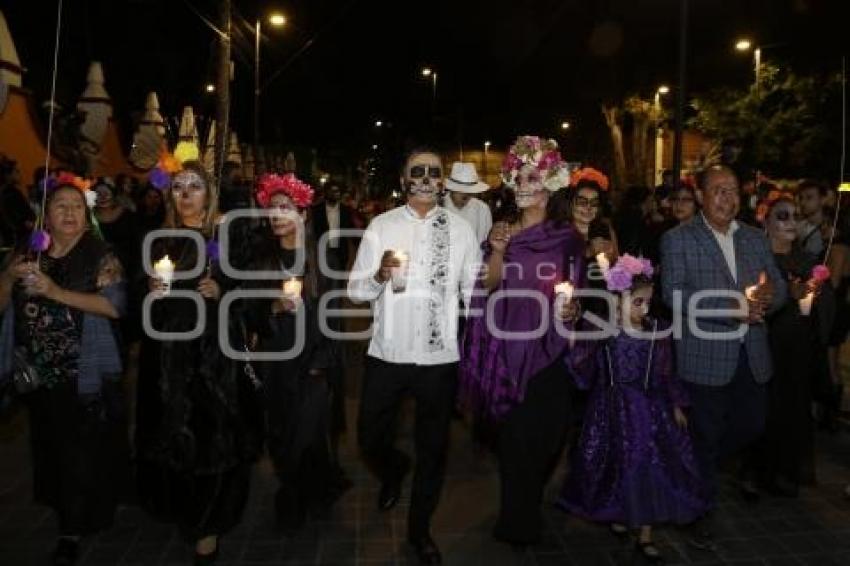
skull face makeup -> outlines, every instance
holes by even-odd
[[[208,194],[205,180],[198,172],[191,169],[185,169],[174,176],[170,191],[173,204],[181,223],[190,226],[198,226],[202,224],[207,211],[207,202]]]
[[[536,167],[530,166],[524,166],[517,176],[517,187],[515,191],[516,201],[517,206],[521,209],[544,205],[548,199],[548,193],[543,184],[543,178],[540,172]]]
[[[402,182],[408,193],[409,202],[423,204],[435,204],[443,188],[443,170],[440,157],[435,154],[426,152],[412,155],[405,166]]]

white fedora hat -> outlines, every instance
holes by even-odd
[[[448,190],[453,191],[472,194],[484,192],[490,188],[486,183],[480,181],[474,163],[453,162],[450,175],[445,181],[445,186]]]

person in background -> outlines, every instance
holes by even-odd
[[[657,264],[658,258],[658,236],[652,228],[651,224],[656,202],[649,188],[642,186],[630,186],[626,191],[614,216],[614,224],[618,240],[619,253],[627,253],[634,256],[647,258]]]
[[[479,242],[484,242],[488,236],[493,223],[490,208],[477,196],[491,188],[485,183],[480,181],[474,164],[468,163],[454,162],[450,174],[446,181],[446,188],[449,197],[444,199],[444,205],[446,209],[462,217],[469,222]]]
[[[440,564],[442,556],[431,534],[431,518],[437,506],[444,479],[450,425],[455,405],[459,352],[457,332],[460,299],[469,304],[480,255],[477,240],[467,221],[437,205],[445,173],[439,155],[429,149],[415,149],[405,159],[401,178],[406,204],[375,217],[363,236],[348,284],[348,297],[355,303],[371,302],[374,306],[373,334],[369,346],[362,391],[358,427],[358,438],[362,453],[381,481],[377,504],[380,510],[389,511],[399,502],[403,480],[410,467],[409,458],[394,447],[398,412],[406,396],[415,398],[415,467],[407,529],[408,539],[422,564]]]
[[[120,262],[103,241],[93,234],[87,192],[77,180],[66,174],[46,191],[45,233],[40,233],[44,251],[18,249],[0,272],[0,353],[14,358],[15,371],[36,376],[35,389],[21,395],[29,410],[34,500],[51,508],[58,517],[59,539],[52,553],[52,565],[71,566],[78,561],[80,538],[111,528],[120,494],[129,480],[126,419],[121,383],[122,364],[113,324],[124,313],[125,285]],[[4,377],[13,360],[0,360],[0,378]]]
[[[220,183],[219,196],[219,212],[225,213],[231,210],[250,209],[252,205],[250,187],[244,182],[242,174],[242,168],[240,164],[232,161],[226,161],[222,167],[222,179]]]
[[[826,243],[822,233],[822,227],[825,222],[825,202],[828,190],[826,186],[816,181],[806,180],[799,184],[797,193],[801,213],[803,217],[798,224],[798,234],[800,246],[805,250],[820,259],[826,248]]]
[[[691,221],[698,214],[699,209],[694,188],[689,185],[683,184],[673,192],[670,199],[672,216],[677,224],[682,224]]]
[[[0,154],[0,248],[13,249],[26,239],[35,224],[36,216],[20,189],[20,172],[16,162]],[[0,262],[4,256],[0,252]]]
[[[137,208],[138,187],[138,183],[136,179],[129,175],[124,174],[120,174],[115,177],[114,185],[115,189],[115,199],[120,206],[132,212],[136,212]]]

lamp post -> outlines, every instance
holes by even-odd
[[[491,145],[491,141],[485,141],[483,145],[484,149],[483,153],[482,174],[486,181],[487,173],[487,161],[489,149]]]
[[[421,76],[432,81],[432,113],[436,115],[437,84],[438,75],[437,72],[430,67],[423,67],[421,71]]]
[[[654,178],[656,185],[661,184],[663,173],[663,130],[661,118],[662,109],[661,102],[661,97],[670,93],[670,89],[667,85],[662,85],[657,88],[654,97],[654,107],[658,118],[656,128],[655,151],[655,173]]]
[[[260,97],[261,93],[260,80],[260,61],[261,23],[261,18],[257,18],[255,25],[255,35],[254,96],[254,132],[253,149],[255,170],[258,164],[260,136]],[[268,23],[273,27],[279,28],[284,26],[287,21],[285,16],[277,11],[268,16]]]
[[[755,80],[754,88],[755,86],[756,99],[759,95],[760,81],[761,51],[761,47],[756,46],[753,51],[754,70]],[[735,44],[735,49],[740,52],[747,52],[753,49],[753,43],[749,39],[741,38]]]

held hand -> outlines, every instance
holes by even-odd
[[[2,274],[2,276],[7,283],[12,283],[17,280],[22,280],[35,269],[35,264],[31,262],[27,262],[23,256],[17,256]]]
[[[680,407],[674,407],[673,415],[676,423],[681,429],[686,430],[688,426],[688,421],[687,417],[684,412]]]
[[[213,279],[209,277],[204,277],[199,283],[197,290],[204,298],[215,300],[219,300],[221,293],[221,289],[217,282]]]
[[[392,250],[385,250],[381,259],[381,264],[378,271],[375,276],[375,278],[378,283],[384,283],[390,279],[392,275],[392,269],[395,267],[400,267],[401,263]]]
[[[574,323],[579,320],[581,313],[580,305],[578,300],[574,299],[567,301],[564,296],[559,295],[556,299],[556,317],[561,321],[569,323]]]
[[[507,249],[510,239],[510,230],[509,225],[505,222],[498,222],[494,224],[489,236],[488,241],[493,251],[497,253],[503,254]]]
[[[766,273],[763,270],[760,274],[755,296],[765,309],[770,306],[773,301],[775,293],[775,289],[772,281],[768,278]]]
[[[298,303],[290,299],[285,298],[281,298],[273,301],[272,306],[272,313],[277,314],[287,312],[292,312],[296,311],[298,307]]]
[[[148,280],[148,285],[149,291],[153,293],[157,293],[161,294],[166,290],[166,286],[164,282],[161,278],[157,277],[150,277]]]
[[[27,292],[32,295],[38,296],[42,296],[49,299],[55,299],[56,295],[61,289],[48,275],[36,269],[26,276],[24,282]]]
[[[610,262],[613,260],[614,250],[613,242],[611,240],[601,237],[592,238],[589,243],[590,255],[595,258],[599,254],[603,252]]]

